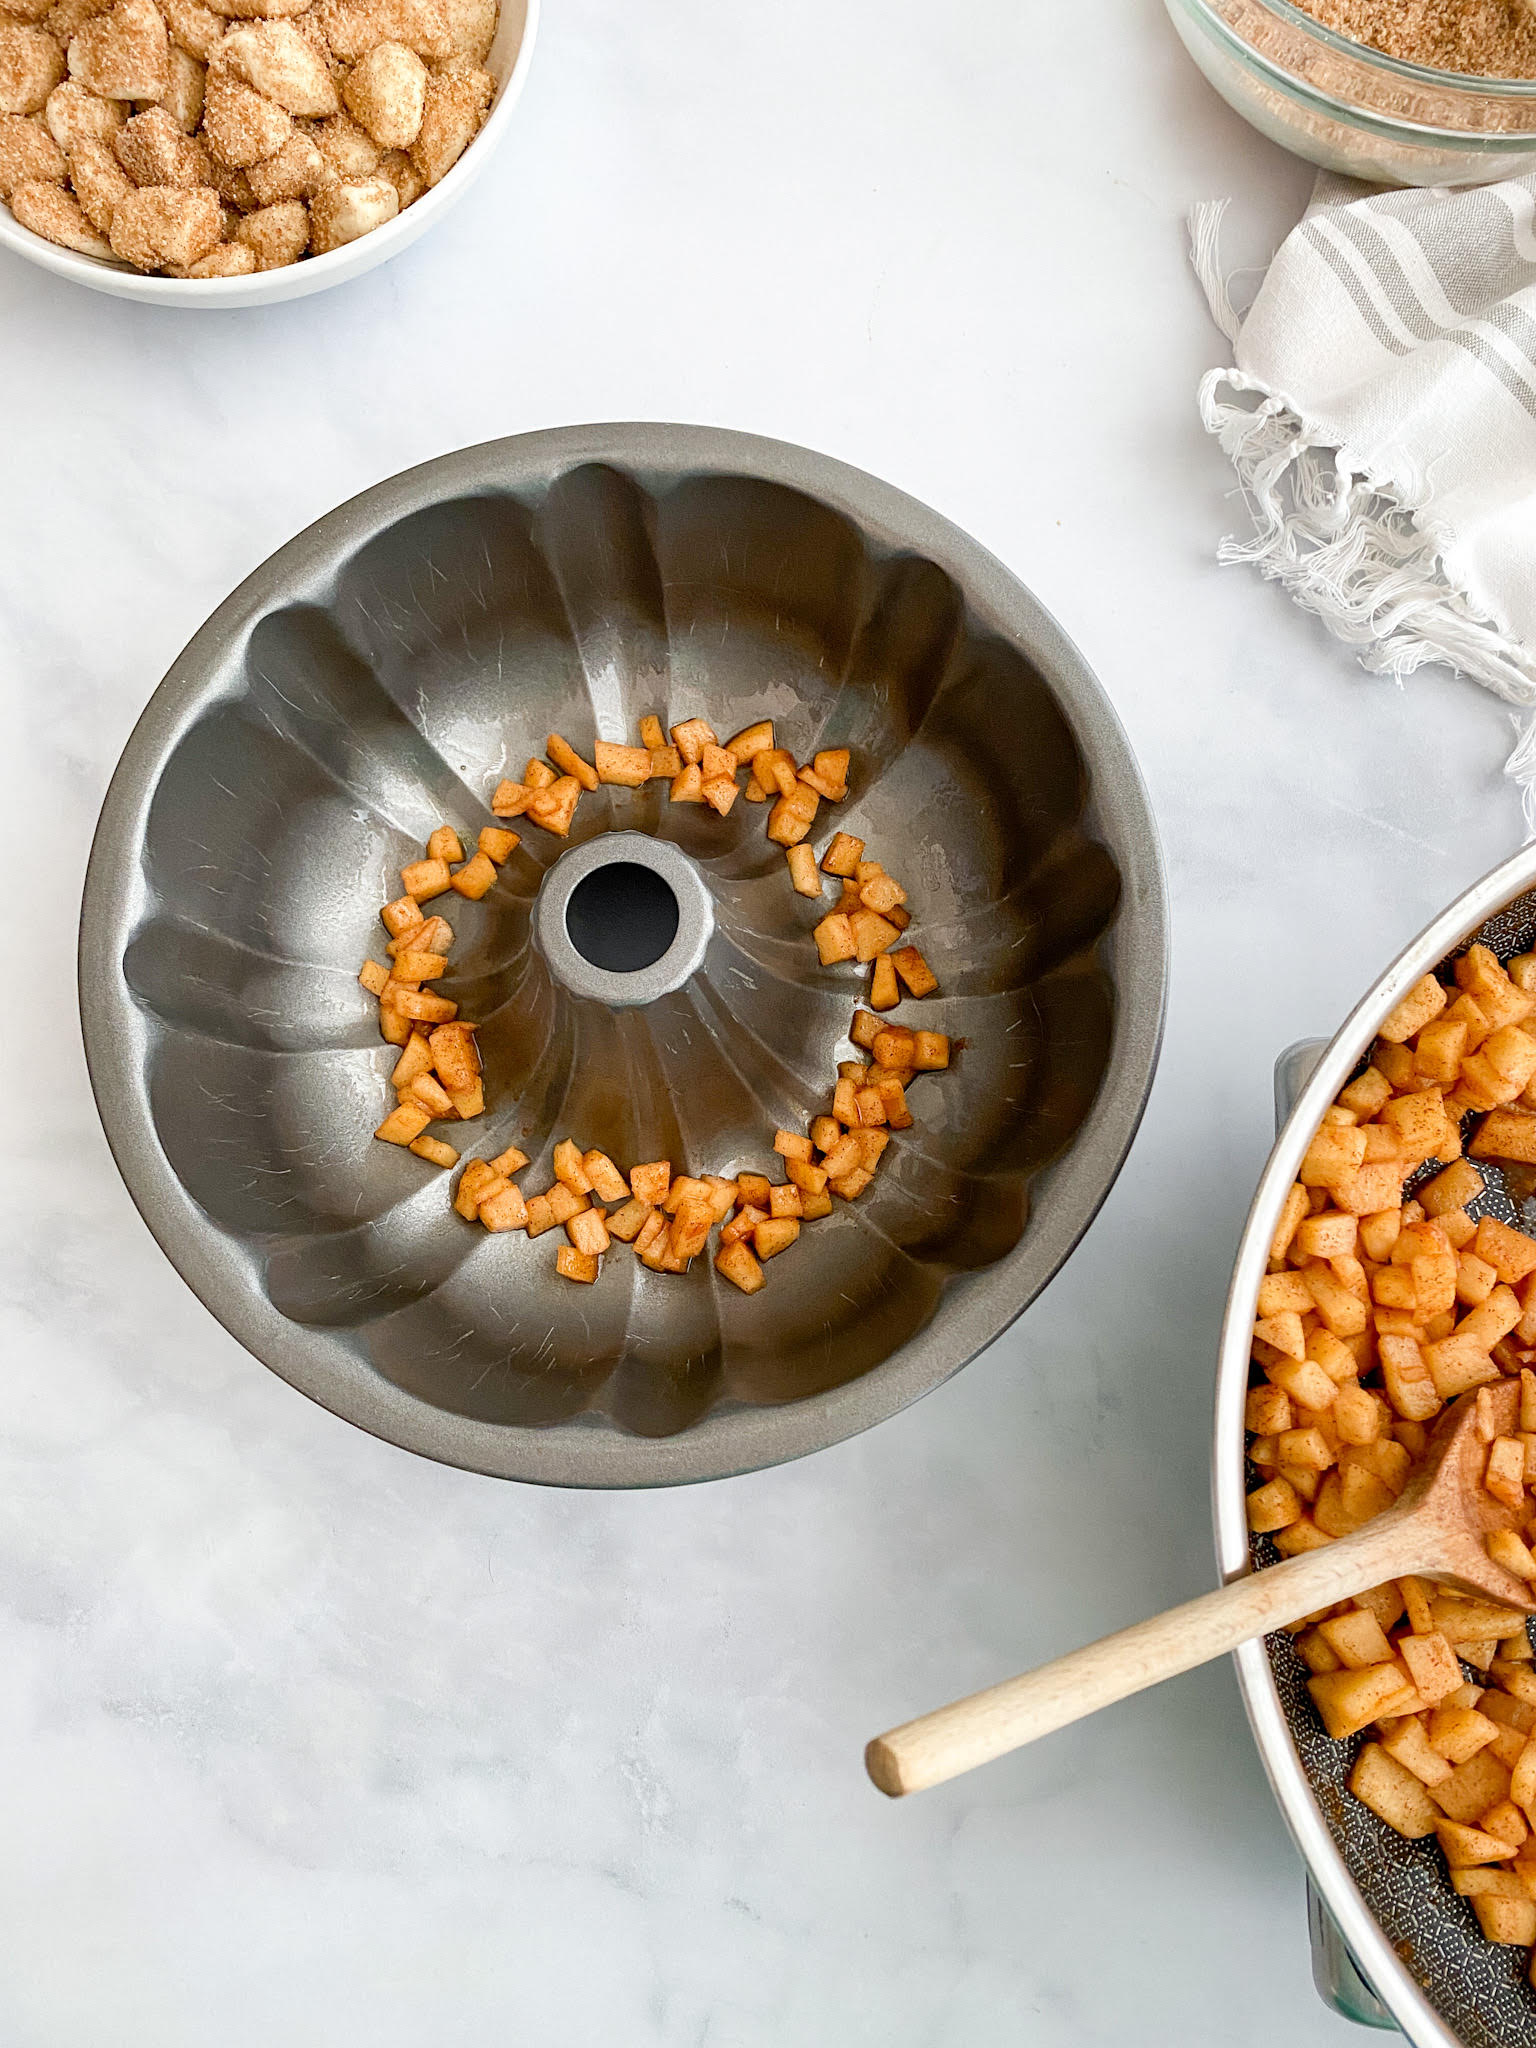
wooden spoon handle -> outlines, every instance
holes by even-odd
[[[866,1749],[866,1767],[875,1785],[892,1797],[931,1787],[1024,1745],[1134,1693],[1198,1666],[1255,1637],[1405,1573],[1435,1570],[1432,1536],[1401,1511],[1379,1517],[1348,1537],[1253,1574],[1043,1666],[929,1713],[874,1739]]]

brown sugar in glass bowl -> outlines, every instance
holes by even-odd
[[[1405,63],[1490,79],[1536,79],[1536,15],[1519,0],[1308,0],[1306,11],[1337,34]]]
[[[1313,12],[1285,0],[1164,0],[1179,37],[1211,85],[1250,123],[1280,146],[1329,170],[1379,185],[1470,185],[1512,177],[1536,167],[1536,22],[1528,23],[1517,0],[1313,0]],[[1519,65],[1512,75],[1496,75],[1504,64]]]

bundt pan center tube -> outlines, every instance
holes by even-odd
[[[1103,691],[1053,621],[996,559],[927,508],[857,470],[799,448],[711,429],[629,424],[534,433],[441,458],[362,494],[281,549],[217,610],[170,670],[129,741],[101,814],[81,915],[80,992],[90,1073],[112,1150],[149,1228],[203,1302],[258,1358],[335,1413],[405,1448],[489,1474],[571,1485],[696,1481],[774,1464],[849,1437],[941,1383],[1002,1332],[1058,1270],[1114,1182],[1149,1092],[1163,1018],[1167,918],[1156,835],[1135,763]],[[846,829],[900,877],[939,992],[891,1016],[951,1037],[951,1069],[922,1079],[873,1188],[806,1228],[749,1299],[699,1259],[685,1276],[649,1272],[616,1245],[592,1287],[557,1279],[550,1242],[484,1232],[453,1214],[450,1176],[370,1136],[390,1102],[389,1065],[357,966],[382,946],[378,910],[440,822],[474,842],[494,788],[555,734],[629,744],[647,712],[669,724],[699,714],[724,734],[768,718],[794,757],[850,749],[847,801],[824,807],[813,844]],[[825,912],[796,893],[758,805],[669,804],[665,781],[584,796],[567,842],[529,826],[483,902],[450,900],[457,941],[440,989],[480,1024],[487,1113],[451,1133],[466,1156],[525,1150],[529,1192],[549,1183],[552,1146],[568,1134],[628,1166],[666,1157],[678,1172],[773,1171],[772,1133],[824,1112],[867,975],[819,962],[809,927]]]
[[[700,869],[672,842],[633,831],[610,831],[562,855],[543,876],[534,915],[535,936],[552,975],[576,995],[626,1008],[646,1004],[682,988],[703,962],[714,927],[712,899]]]

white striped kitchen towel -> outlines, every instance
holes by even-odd
[[[1232,312],[1216,254],[1223,201],[1197,209],[1191,223],[1192,254],[1215,317],[1234,345],[1234,366],[1209,372],[1200,385],[1201,416],[1233,462],[1255,521],[1252,537],[1224,541],[1219,559],[1254,564],[1359,651],[1366,668],[1401,679],[1427,662],[1444,662],[1520,707],[1536,706],[1536,175],[1469,190],[1379,190],[1323,174],[1304,219],[1282,244],[1242,320]],[[1529,830],[1536,834],[1536,721],[1516,721],[1522,732],[1507,767],[1520,785]]]

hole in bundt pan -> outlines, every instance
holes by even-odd
[[[611,973],[637,973],[661,959],[673,943],[679,925],[679,907],[672,889],[661,875],[637,862],[619,860],[600,866],[578,883],[566,906],[566,930],[577,951],[592,965]]]

